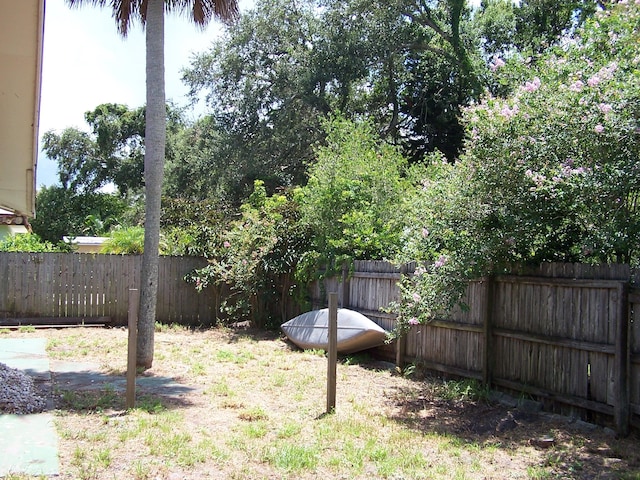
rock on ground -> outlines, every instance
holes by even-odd
[[[11,368],[0,362],[0,413],[7,414],[26,414],[42,412],[46,406],[46,400],[37,391],[34,381],[30,376],[19,370]]]

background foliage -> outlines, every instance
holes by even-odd
[[[386,2],[319,0],[259,0],[254,8],[184,69],[184,78],[194,100],[205,100],[207,114],[189,122],[185,111],[169,105],[162,227],[163,253],[206,256],[211,266],[188,277],[199,288],[227,288],[233,295],[221,306],[224,313],[266,325],[285,318],[284,297],[298,294],[305,283],[354,259],[392,259],[399,264],[418,261],[417,274],[402,280],[403,301],[393,306],[406,322],[425,322],[455,304],[468,278],[499,272],[513,262],[537,263],[547,261],[638,262],[638,211],[638,4],[630,1],[562,0],[484,0],[473,10],[465,0],[393,0]],[[133,234],[143,221],[144,187],[142,180],[144,107],[133,109],[115,103],[101,105],[86,115],[89,132],[72,129],[45,134],[45,152],[58,162],[60,186],[42,189],[38,195],[38,217],[33,221],[34,231],[53,243],[63,235],[96,234]],[[99,193],[104,186],[115,187],[114,195]]]
[[[406,322],[414,323],[431,319],[444,311],[459,299],[466,280],[500,272],[512,262],[537,264],[548,261],[583,262],[622,262],[638,264],[640,215],[638,211],[640,140],[640,57],[636,48],[639,43],[640,6],[624,2],[598,13],[571,40],[536,57],[514,56],[498,68],[498,78],[516,82],[505,99],[488,95],[478,104],[465,110],[467,136],[465,153],[455,166],[436,169],[414,200],[413,217],[420,224],[409,240],[413,257],[427,263],[413,276],[403,280],[403,300],[394,306]]]

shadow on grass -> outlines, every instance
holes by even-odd
[[[39,394],[47,399],[47,409],[73,412],[84,411],[125,410],[126,386],[126,375],[109,374],[80,368],[74,370],[67,364],[62,371],[56,370],[54,365],[50,373],[26,368],[21,370],[32,377]],[[136,376],[136,407],[151,413],[167,409],[174,409],[192,405],[187,396],[197,391],[196,387],[180,383],[173,378],[146,374]]]
[[[241,327],[228,327],[229,336],[228,343],[236,343],[247,340],[254,341],[273,341],[283,337],[279,330],[267,330],[255,328],[247,326]]]
[[[428,389],[417,388],[397,391],[389,397],[394,409],[388,418],[427,435],[434,434],[441,435],[454,445],[485,448],[516,449],[524,446],[534,448],[542,453],[542,462],[535,467],[545,474],[538,478],[557,478],[590,479],[597,478],[640,479],[640,450],[638,446],[639,437],[637,431],[627,438],[617,438],[605,429],[570,418],[533,411],[525,411],[486,400],[460,399],[441,399]],[[430,381],[420,380],[426,385]]]

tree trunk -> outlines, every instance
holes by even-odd
[[[137,352],[137,367],[149,368],[152,366],[154,349],[154,335],[158,282],[159,243],[161,205],[161,193],[165,152],[166,118],[164,70],[164,0],[148,0],[146,27],[146,115],[144,170],[145,188],[145,231],[141,278]]]

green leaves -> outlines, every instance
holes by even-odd
[[[53,242],[43,241],[36,233],[25,233],[23,234],[10,235],[0,239],[0,251],[7,252],[67,252],[70,250],[70,246],[63,244],[62,239],[56,244],[51,243]]]
[[[254,191],[241,208],[241,217],[227,225],[209,265],[190,274],[187,279],[195,284],[198,290],[211,286],[226,288],[229,293],[228,298],[221,307],[222,313],[236,321],[246,317],[259,326],[271,326],[280,320],[284,321],[286,298],[295,293],[297,285],[293,281],[293,273],[302,255],[309,247],[309,234],[299,217],[296,191],[268,196],[263,182],[258,180],[254,184]]]
[[[403,177],[407,162],[396,149],[384,144],[378,140],[370,123],[353,123],[340,117],[327,123],[327,145],[317,149],[318,161],[310,169],[309,183],[302,189],[302,209],[303,220],[314,232],[314,248],[330,263],[338,257],[348,256],[352,259],[376,259],[389,257],[398,246],[400,231],[398,208],[407,185]]]
[[[639,222],[634,200],[639,190],[637,160],[640,147],[637,129],[638,114],[632,105],[637,104],[638,89],[637,60],[634,66],[627,55],[638,42],[638,34],[634,27],[638,17],[638,6],[619,5],[599,14],[580,31],[580,37],[565,50],[547,54],[528,67],[528,74],[508,99],[489,98],[466,113],[470,134],[464,163],[471,173],[477,201],[487,204],[492,220],[486,224],[506,238],[514,238],[514,244],[508,249],[498,250],[509,259],[532,262],[549,261],[635,261],[639,245],[632,241]],[[615,40],[615,50],[601,44],[602,31]],[[488,240],[497,236],[487,229],[485,235]],[[507,77],[512,67],[504,67]],[[515,64],[514,71],[523,68]]]
[[[496,76],[510,86],[513,93],[505,98],[489,96],[465,111],[464,120],[467,126],[466,152],[454,167],[432,160],[430,167],[421,172],[423,189],[410,199],[408,211],[412,226],[405,230],[406,251],[396,259],[400,263],[415,260],[422,262],[414,275],[404,277],[401,283],[401,300],[390,307],[400,316],[401,325],[424,322],[446,313],[462,298],[468,280],[501,272],[512,263],[573,262],[603,262],[640,263],[640,165],[640,140],[638,99],[640,95],[640,60],[638,56],[640,5],[620,3],[598,14],[562,50],[554,49],[535,59],[522,59],[515,55],[508,61],[494,63]]]

